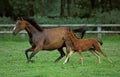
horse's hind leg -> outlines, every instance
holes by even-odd
[[[104,57],[106,57],[108,61],[112,63],[112,62],[108,56],[107,56],[105,52],[102,51],[100,47],[99,46],[96,50],[101,53]]]
[[[59,48],[58,50],[60,54],[60,56],[54,61],[57,62],[65,56],[65,54],[63,50],[63,47]]]
[[[99,65],[100,63],[101,65],[100,57],[99,56],[95,50],[90,50],[91,53],[97,57]]]

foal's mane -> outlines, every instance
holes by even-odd
[[[74,38],[79,39],[74,33],[73,31],[69,29],[70,34],[69,32],[70,36],[72,36]]]
[[[42,32],[43,30],[43,28],[39,26],[35,20],[33,19],[23,17],[23,19],[30,23],[31,25],[35,27],[38,31]]]

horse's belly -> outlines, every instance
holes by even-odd
[[[45,50],[54,50],[59,48],[62,47],[64,42],[62,40],[61,42],[57,42],[45,45],[43,48]]]

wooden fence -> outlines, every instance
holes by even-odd
[[[120,28],[120,24],[58,24],[60,25],[56,24],[45,24],[40,26],[47,27],[52,27],[65,26],[82,26],[93,27],[97,27],[97,30],[95,31],[88,31],[85,33],[97,33],[98,34],[98,38],[101,38],[101,34],[106,33],[104,34],[111,33],[120,33]],[[102,30],[102,27],[118,27],[119,29],[118,28],[119,31],[106,31]],[[5,27],[13,27],[16,25],[14,24],[0,24],[0,28]],[[0,31],[0,34],[8,34],[12,33],[12,29],[11,31]],[[23,31],[19,33],[25,34],[27,32]]]

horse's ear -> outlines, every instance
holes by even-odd
[[[23,17],[18,17],[17,20],[23,20]]]
[[[23,17],[20,17],[21,20],[24,20]]]
[[[18,17],[17,20],[20,20],[20,17]]]

